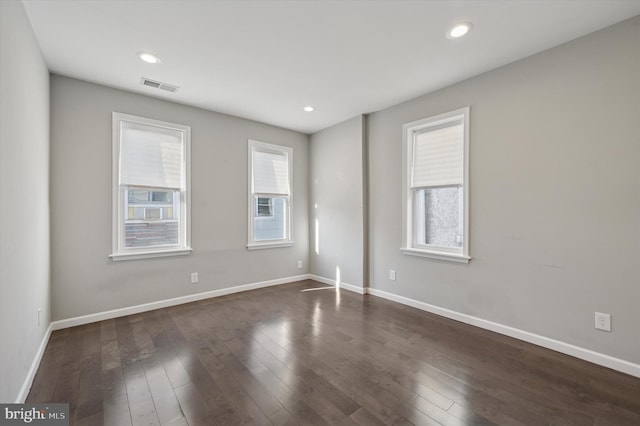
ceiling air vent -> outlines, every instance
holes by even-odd
[[[175,92],[180,88],[177,86],[172,85],[156,81],[143,77],[142,76],[140,83],[143,85],[163,90],[174,93]]]

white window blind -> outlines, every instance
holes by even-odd
[[[288,156],[284,153],[277,153],[255,150],[253,154],[253,193],[262,194],[289,195],[290,191],[289,171]]]
[[[455,122],[444,127],[414,133],[413,156],[413,166],[411,172],[411,188],[463,185],[464,179],[464,127],[462,122]]]
[[[191,131],[189,126],[120,113],[112,112],[112,153],[112,230],[112,253],[110,257],[114,260],[124,260],[190,254],[190,139]]]
[[[291,229],[292,190],[293,180],[292,172],[293,148],[252,140],[248,140],[248,241],[247,248],[250,250],[292,246]]]
[[[465,263],[470,261],[469,250],[469,119],[470,107],[463,108],[403,124],[403,142],[402,221],[403,241],[402,252],[406,254]]]
[[[145,124],[121,121],[120,148],[120,184],[124,186],[159,188],[166,188],[178,190],[182,187],[184,164],[184,132],[177,129],[171,129]]]

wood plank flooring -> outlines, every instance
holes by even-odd
[[[362,296],[307,281],[226,296],[53,332],[27,402],[70,402],[71,425],[150,425],[438,425],[640,425],[640,379],[623,374],[523,342],[371,296]]]

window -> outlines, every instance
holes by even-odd
[[[461,262],[469,262],[468,191],[468,159],[469,107],[403,125],[403,234],[403,253]]]
[[[249,160],[249,200],[248,249],[256,249],[289,246],[293,245],[290,222],[291,214],[291,186],[292,152],[291,148],[249,140]]]
[[[190,253],[189,212],[189,177],[190,127],[139,117],[113,112],[113,238],[111,259],[120,260],[186,254]]]
[[[263,198],[259,197],[255,199],[257,203],[256,212],[256,217],[266,217],[273,218],[273,207],[272,198]]]

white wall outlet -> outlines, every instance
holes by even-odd
[[[194,284],[199,282],[199,277],[197,272],[192,272],[191,275],[191,283]]]
[[[389,271],[389,279],[393,281],[397,280],[396,279],[396,271],[392,269],[390,270]]]
[[[41,308],[38,308],[37,313],[37,325],[40,326],[41,322]]]
[[[303,265],[302,260],[298,260],[297,263],[297,267],[298,269],[302,269],[303,266],[301,265]]]
[[[611,315],[609,314],[597,312],[595,314],[595,328],[601,330],[610,332],[611,330]]]

